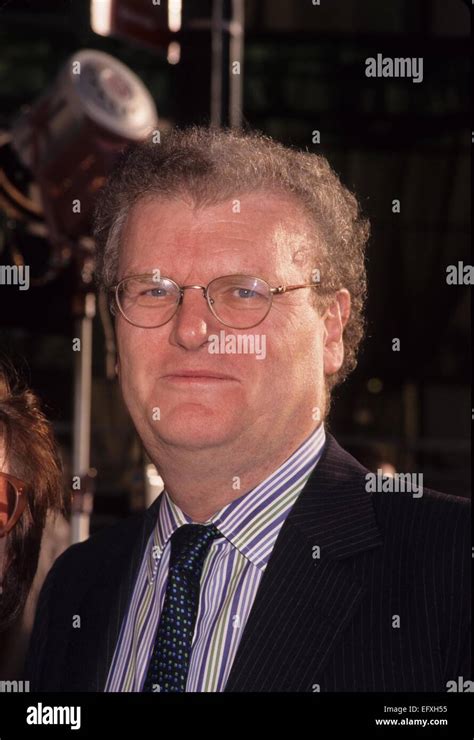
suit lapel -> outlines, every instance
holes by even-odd
[[[135,585],[136,579],[148,540],[155,525],[162,496],[158,496],[151,506],[146,510],[142,527],[136,542],[128,565],[113,604],[107,628],[106,639],[102,645],[97,672],[98,678],[98,691],[104,690],[109,670],[123,619]]]
[[[109,560],[107,566],[103,571],[104,577],[94,587],[100,591],[96,596],[90,595],[86,597],[92,603],[100,603],[105,606],[101,611],[94,629],[98,641],[94,658],[95,671],[85,671],[83,676],[88,676],[88,686],[82,690],[100,692],[104,691],[110,667],[119,635],[122,622],[129,602],[132,596],[134,586],[146,546],[157,518],[160,501],[159,496],[144,513],[137,533],[135,529],[133,539],[122,543],[121,558],[114,557]]]
[[[382,537],[377,525],[371,499],[364,486],[366,470],[329,436],[321,458],[281,529],[258,590],[225,687],[226,692],[249,691],[317,691],[321,674],[346,627],[355,614],[366,587],[354,576],[351,557],[359,553],[381,545]]]

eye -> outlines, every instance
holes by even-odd
[[[165,288],[159,287],[154,287],[142,290],[141,295],[148,297],[155,297],[159,298],[162,297],[166,297],[170,294],[168,292]]]
[[[258,292],[250,289],[244,288],[236,288],[234,292],[238,294],[237,295],[236,297],[248,299],[249,298],[254,298],[259,296]]]

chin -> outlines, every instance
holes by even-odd
[[[189,449],[199,449],[220,445],[236,435],[236,419],[226,418],[218,410],[197,404],[184,404],[167,413],[163,409],[161,418],[152,429],[152,434],[165,444],[174,445]]]

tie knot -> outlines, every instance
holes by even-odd
[[[178,567],[199,576],[206,556],[214,539],[222,535],[214,525],[186,524],[178,528],[172,535],[171,540],[170,568]]]

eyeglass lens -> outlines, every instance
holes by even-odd
[[[12,483],[7,479],[0,475],[0,526],[3,527],[11,520],[15,512],[17,505],[17,496],[16,491]]]
[[[260,279],[249,276],[226,276],[212,281],[208,289],[208,300],[216,317],[225,324],[237,328],[245,328],[253,326],[265,317],[271,300],[271,293],[267,284]],[[151,275],[147,277],[133,277],[126,280],[120,286],[118,297],[121,310],[130,322],[142,327],[150,327],[165,323],[171,318],[177,307],[180,297],[180,291],[174,282],[167,278],[156,279]]]

